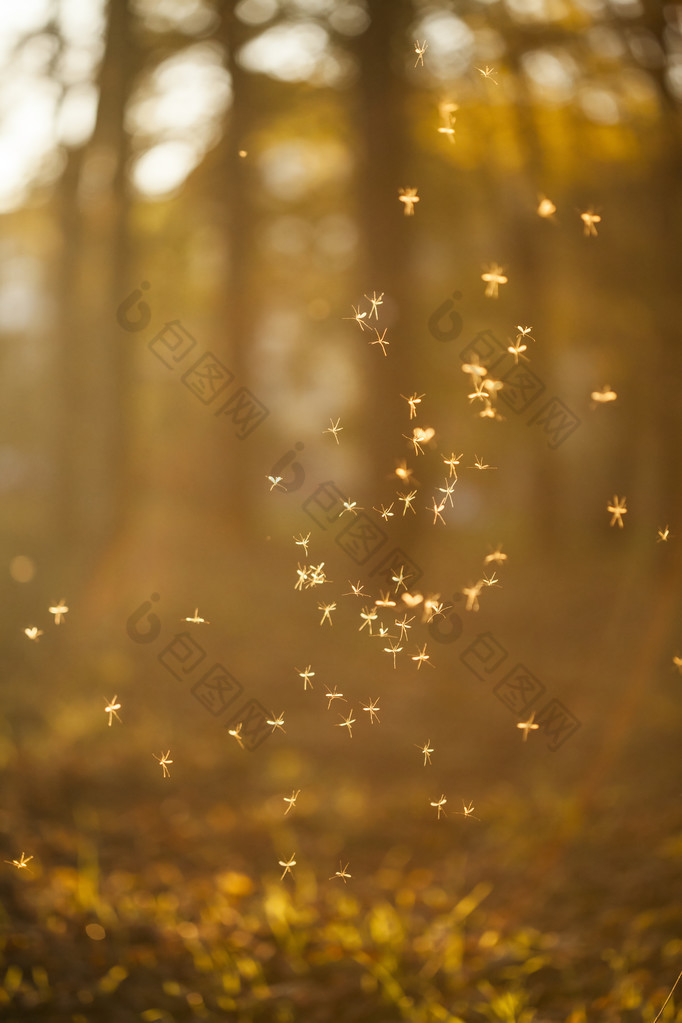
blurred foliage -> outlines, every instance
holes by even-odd
[[[326,841],[303,805],[304,820],[284,819],[274,806],[257,827],[249,822],[248,793],[227,802],[207,789],[159,797],[149,785],[130,803],[121,784],[100,785],[100,806],[88,805],[81,783],[74,801],[54,800],[50,779],[35,775],[10,778],[41,818],[30,872],[3,873],[3,1019],[102,1020],[276,1019],[405,1020],[653,1020],[674,980],[680,955],[680,821],[674,842],[657,844],[655,815],[631,807],[627,793],[618,792],[619,806],[634,813],[616,825],[605,804],[556,863],[547,861],[548,845],[536,826],[548,814],[555,823],[574,812],[562,802],[506,793],[504,811],[481,823],[451,816],[440,823],[437,836],[404,844],[395,823],[381,829],[385,849],[378,861],[361,841],[351,852],[350,881],[330,880],[335,862]],[[293,875],[280,882],[275,860],[290,853],[294,829],[299,843]],[[682,1011],[671,999],[662,1018],[679,1021]],[[125,761],[116,766],[124,781],[133,766]]]

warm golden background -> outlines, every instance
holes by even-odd
[[[32,856],[27,871],[3,863],[1,999],[9,1020],[269,1020],[392,1021],[653,1021],[682,966],[680,762],[682,619],[682,339],[680,329],[682,5],[651,0],[30,0],[3,5],[0,26],[0,276],[3,661],[1,859]],[[423,574],[411,587],[450,606],[433,627],[416,618],[395,670],[382,640],[359,631],[362,600],[348,595],[351,581],[379,597],[378,563],[398,546]],[[460,364],[481,330],[509,345],[519,324],[533,326],[529,365],[545,390],[526,411],[516,412],[509,382],[496,398],[501,420],[482,418]],[[334,540],[351,515],[322,530],[302,505],[328,480],[385,530],[383,550],[359,566]],[[505,705],[495,687],[519,663],[545,690],[532,709],[559,700],[580,725],[554,749],[546,724],[522,741],[523,708]],[[191,689],[216,661],[243,687],[239,700],[213,715]],[[209,402],[192,393],[182,375],[208,351],[234,376],[228,388]],[[228,735],[250,699],[286,725],[249,751]],[[244,387],[269,414],[247,437],[220,407]],[[482,577],[484,557],[500,544],[508,557],[476,611],[466,611],[461,590]],[[166,670],[158,657],[183,632],[202,648],[201,667]],[[441,458],[462,451],[459,478],[441,524],[427,510],[448,472]],[[197,342],[174,369],[155,356],[168,323]],[[351,316],[376,291],[387,356]],[[394,469],[403,458],[414,471],[417,515],[401,517]],[[556,397],[576,426],[563,438],[532,419]],[[325,562],[325,586],[295,591],[297,564]],[[470,670],[477,640],[505,653],[499,670]],[[132,619],[148,600],[160,637],[137,643]],[[497,262],[509,277],[496,300],[485,296],[481,273]],[[419,457],[405,437],[416,423],[436,431]],[[627,498],[623,529],[608,526],[613,495]],[[399,190],[418,188],[415,216],[405,217]],[[600,214],[596,237],[585,237],[580,212]],[[337,707],[356,711],[352,738],[341,728]],[[296,852],[297,867],[280,884],[278,862]],[[58,627],[47,609],[63,598],[70,609]],[[414,422],[401,395],[425,394]],[[109,729],[104,708],[115,693],[122,708]],[[332,626],[320,624],[319,603],[336,603]],[[619,394],[609,405],[590,400],[606,384]],[[676,991],[660,1018],[682,1020]],[[325,683],[348,698],[326,710]],[[311,664],[315,689],[305,691],[297,671]],[[536,213],[542,195],[557,205],[551,219]],[[456,104],[454,137],[445,134],[447,104]],[[152,758],[170,749],[170,779]],[[474,803],[477,821],[456,815],[462,801]],[[385,523],[371,510],[393,502],[394,517]],[[412,662],[425,642],[434,668]],[[284,798],[300,788],[297,806],[284,818]],[[309,558],[293,538],[311,531]],[[342,860],[353,878],[329,881]],[[379,698],[379,723],[361,708]],[[446,819],[428,804],[446,794]],[[340,416],[339,444],[325,429]],[[197,609],[211,624],[183,623]],[[431,740],[430,767],[416,748]]]

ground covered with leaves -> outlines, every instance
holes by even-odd
[[[89,761],[80,747],[56,764],[48,757],[16,757],[5,773],[7,799],[1,820],[5,859],[19,857],[12,832],[19,819],[37,822],[27,869],[4,865],[0,878],[2,901],[2,1017],[10,1021],[186,1021],[195,1019],[361,1021],[432,1021],[653,1020],[677,975],[682,954],[682,818],[672,782],[660,781],[670,809],[663,818],[642,801],[636,762],[618,786],[604,786],[599,797],[560,795],[539,781],[521,793],[501,780],[489,788],[482,820],[465,819],[451,799],[448,816],[437,822],[429,812],[406,818],[411,793],[386,785],[380,809],[362,796],[361,775],[351,773],[326,806],[302,800],[285,819],[280,796],[263,799],[250,755],[250,766],[218,779],[200,763],[168,779],[142,778],[136,758],[114,762],[110,752]],[[293,768],[279,753],[261,757],[260,784]],[[671,998],[661,1019],[682,1019],[679,999]],[[278,859],[296,853],[296,865],[282,881]],[[334,877],[340,861],[349,862],[349,880]],[[346,809],[342,842],[337,817]]]

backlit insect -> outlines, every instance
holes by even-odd
[[[58,604],[48,609],[50,613],[55,616],[54,622],[55,626],[60,624],[65,614],[68,613],[69,609],[65,604],[63,598]]]
[[[591,236],[597,237],[597,231],[595,225],[601,222],[601,216],[590,210],[580,213],[580,217],[583,222],[584,228],[584,236],[588,237]]]
[[[475,808],[471,802],[470,802],[468,806],[462,800],[463,811],[458,811],[457,813],[466,817],[470,817],[476,820],[481,820],[472,813]]]
[[[487,297],[498,298],[499,286],[508,282],[508,278],[504,273],[502,268],[496,264],[492,264],[489,269],[481,275],[481,278],[486,284],[485,294]]]
[[[408,188],[400,189],[399,194],[399,199],[404,205],[404,211],[406,216],[410,216],[414,215],[414,205],[420,201],[417,191],[417,188]]]
[[[617,400],[617,393],[608,385],[604,385],[601,390],[591,392],[591,397],[592,401],[601,404],[608,403]]]
[[[424,756],[424,766],[432,763],[430,754],[434,752],[434,749],[430,747],[430,740],[426,740],[428,741],[422,746],[418,746],[417,744],[414,744],[420,751]],[[432,803],[431,805],[437,805]]]
[[[496,85],[499,83],[491,76],[495,73],[495,69],[486,65],[485,68],[476,68],[483,77],[491,81]]]
[[[437,819],[440,820],[441,814],[446,815],[443,808],[447,801],[446,797],[443,795],[441,795],[440,799],[436,801],[431,801],[430,804],[432,807],[437,808]]]
[[[170,749],[164,755],[163,751],[160,756],[153,755],[154,757],[162,768],[162,778],[170,777],[170,773],[168,769],[168,765],[173,763],[173,761],[169,759],[170,755]]]
[[[417,56],[414,66],[416,68],[420,63],[423,68],[424,64],[423,58],[428,46],[428,42],[425,40],[421,45],[418,40],[415,40],[414,52]]]
[[[24,852],[22,851],[20,860],[14,859],[10,861],[6,860],[4,862],[10,865],[12,865],[19,869],[28,869],[30,873],[30,869],[27,864],[34,858],[33,855],[26,858]]]
[[[537,210],[537,214],[541,217],[547,219],[552,218],[558,207],[548,198],[540,195]]]
[[[612,517],[610,523],[610,527],[617,523],[621,529],[624,525],[622,515],[627,514],[626,501],[626,497],[620,498],[614,496],[611,504],[607,506],[607,511],[611,513]]]
[[[333,876],[328,879],[331,880],[337,877],[343,879],[345,885],[347,878],[351,878],[351,874],[346,871],[349,865],[348,861],[344,868],[339,861],[340,868]]]
[[[182,620],[186,622],[197,624],[199,623],[210,624],[207,620],[199,616],[198,615],[198,608],[195,608],[194,615],[191,617],[186,617]]]

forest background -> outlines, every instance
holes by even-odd
[[[494,1019],[654,1019],[680,970],[680,678],[682,583],[682,349],[679,313],[682,153],[682,6],[647,0],[239,0],[33,0],[3,10],[0,139],[1,516],[4,680],[1,718],[4,998],[12,1019]],[[410,590],[444,605],[434,616],[402,602],[401,565]],[[472,399],[477,361],[502,388]],[[491,298],[481,276],[497,265],[508,279]],[[524,326],[532,328],[523,357],[508,350]],[[360,613],[384,598],[372,631]],[[607,506],[626,498],[622,530]],[[280,864],[294,852],[298,863],[280,883]],[[435,431],[418,452],[413,427]],[[418,189],[412,217],[399,195]],[[153,762],[169,749],[170,778]],[[423,396],[413,420],[406,397]],[[362,708],[379,699],[379,721]],[[326,704],[325,685],[345,695]],[[415,488],[414,513],[400,499]],[[394,622],[412,614],[409,634]],[[334,875],[348,861],[352,881]]]

